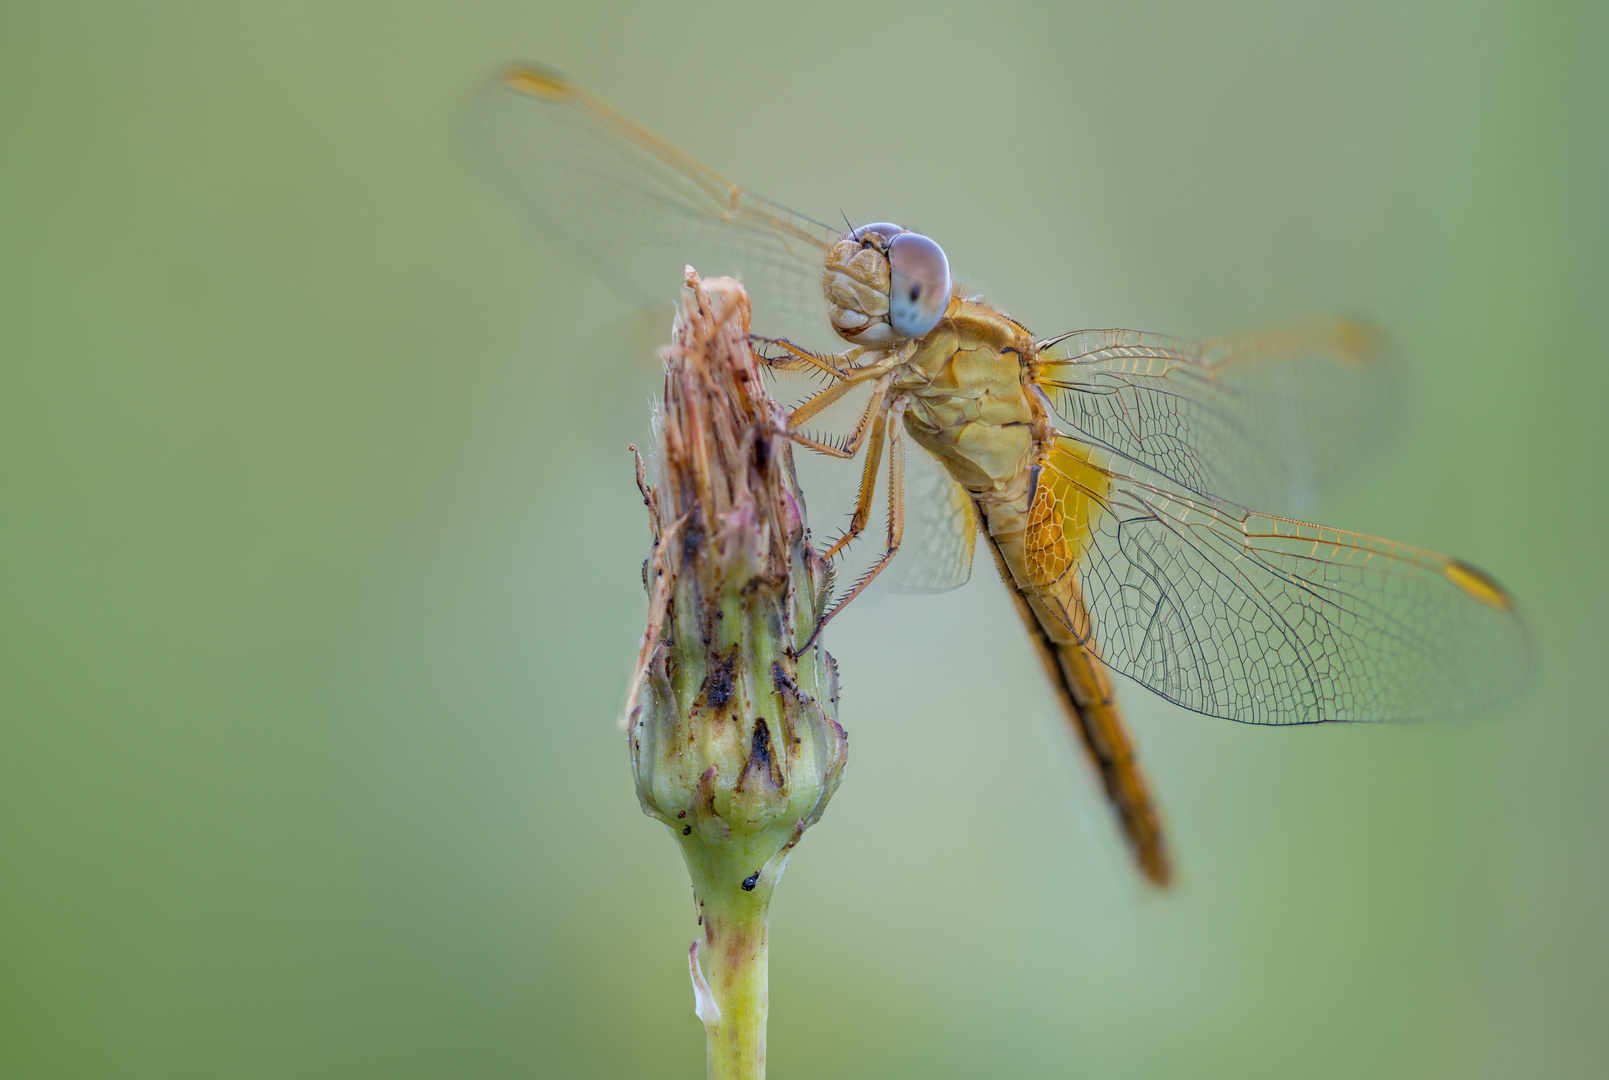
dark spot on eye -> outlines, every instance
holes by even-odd
[[[691,825],[683,827],[682,834],[685,835],[690,835],[691,831]]]
[[[921,289],[919,285],[913,285],[910,290],[909,297],[911,301],[917,301],[920,297]]]
[[[756,872],[743,880],[741,886],[744,891],[752,891],[754,888],[760,875],[760,870]]]

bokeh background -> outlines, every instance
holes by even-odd
[[[463,150],[474,97],[508,57],[551,63],[744,184],[824,220],[902,218],[936,234],[971,281],[1038,331],[1117,325],[1210,334],[1339,310],[1367,315],[1396,341],[1407,419],[1397,444],[1313,511],[1317,519],[1452,551],[1500,575],[1526,606],[1539,672],[1524,702],[1481,717],[1411,726],[1266,730],[1204,719],[1120,686],[1175,835],[1182,882],[1166,897],[1139,885],[990,571],[956,594],[867,600],[831,628],[853,756],[844,788],[793,860],[773,916],[771,1069],[774,1076],[1586,1077],[1609,1072],[1609,725],[1605,724],[1609,205],[1609,7],[1525,3],[884,5],[814,4],[10,4],[0,15],[0,1071],[16,1077],[700,1077],[704,1058],[684,963],[693,907],[675,847],[637,808],[615,719],[642,620],[646,527],[624,444],[642,438],[656,375],[642,320],[543,241]]]

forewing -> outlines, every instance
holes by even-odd
[[[826,250],[838,239],[837,231],[742,189],[645,130],[556,74],[534,68],[515,68],[503,74],[485,94],[479,106],[477,132],[485,143],[484,152],[525,210],[556,244],[634,303],[662,302],[681,286],[684,266],[691,264],[704,276],[733,275],[742,280],[750,294],[756,331],[809,344],[824,344],[828,330],[821,282]]]
[[[1088,330],[1043,341],[1038,379],[1063,432],[1153,470],[1192,493],[1285,510],[1307,509],[1326,485],[1386,441],[1394,424],[1394,395],[1378,336],[1356,323],[1336,322],[1253,336],[1195,340],[1129,330]]]
[[[1525,686],[1532,666],[1527,637],[1509,596],[1493,580],[1466,564],[1434,553],[1359,534],[1246,511],[1230,503],[1198,497],[1146,469],[1109,470],[1078,446],[1058,446],[1043,470],[1027,539],[1030,586],[1040,602],[1084,640],[1093,640],[1103,662],[1170,700],[1203,714],[1262,724],[1404,719],[1460,712],[1507,700]]]

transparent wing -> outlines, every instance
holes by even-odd
[[[1296,511],[1310,507],[1323,487],[1386,441],[1395,422],[1394,395],[1378,337],[1356,323],[1337,322],[1262,335],[1198,341],[1130,330],[1085,330],[1043,342],[1038,380],[1064,432],[1149,468],[1197,495],[1214,494],[1244,504]]]
[[[1429,552],[1354,533],[1256,513],[1186,491],[1148,470],[1113,472],[1087,457],[1087,447],[1059,445],[1043,470],[1028,529],[1026,568],[1035,599],[1086,641],[1092,640],[1103,661],[1168,699],[1197,712],[1250,723],[1287,724],[1323,721],[1407,719],[1469,710],[1508,699],[1525,686],[1532,666],[1527,636],[1509,597],[1497,583],[1469,565]]]
[[[904,456],[906,464],[904,484],[905,514],[904,536],[900,550],[883,575],[897,591],[912,593],[936,593],[956,589],[970,578],[978,526],[970,496],[945,468],[920,446],[908,445]]]
[[[741,278],[750,294],[756,331],[819,346],[829,339],[821,277],[826,253],[839,232],[744,190],[638,126],[560,76],[540,69],[521,67],[505,72],[484,95],[477,114],[477,134],[485,140],[484,151],[524,208],[567,253],[635,303],[661,302],[677,293],[685,266],[691,264],[704,276],[729,275]]]

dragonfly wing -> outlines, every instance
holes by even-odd
[[[750,293],[756,330],[813,345],[828,343],[822,276],[826,250],[838,239],[838,231],[744,190],[638,126],[560,76],[540,69],[521,67],[505,72],[486,93],[478,108],[476,134],[485,140],[483,150],[522,206],[556,244],[634,303],[662,302],[681,285],[684,265],[692,264],[703,276],[739,276]]]
[[[1526,634],[1507,592],[1479,570],[1441,555],[1359,534],[1247,511],[1233,504],[1196,495],[1152,472],[1123,461],[1121,473],[1086,448],[1063,440],[1044,467],[1026,538],[1031,586],[1038,600],[1095,647],[1105,663],[1170,700],[1204,714],[1258,724],[1405,719],[1458,712],[1498,703],[1515,695],[1529,679],[1531,656]]]
[[[911,593],[935,593],[949,591],[965,583],[970,577],[978,528],[971,497],[938,461],[919,446],[912,446],[905,453],[906,470],[904,486],[905,524],[901,549],[884,574],[897,591]]]
[[[1395,419],[1389,369],[1377,334],[1356,323],[1335,322],[1255,336],[1194,340],[1129,330],[1085,330],[1043,342],[1038,382],[1066,433],[1145,466],[1197,495],[1215,494],[1243,504],[1298,510],[1310,507],[1326,484],[1387,441]]]

